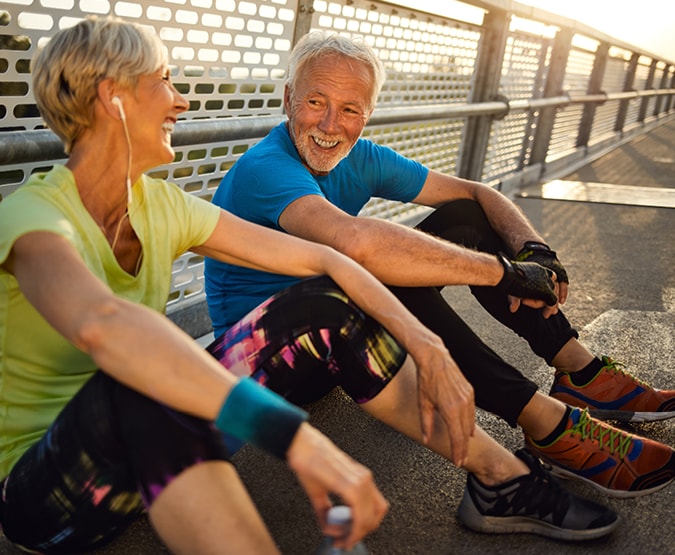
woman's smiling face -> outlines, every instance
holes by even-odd
[[[139,163],[145,168],[150,168],[173,161],[174,153],[171,143],[171,137],[178,115],[186,110],[189,106],[187,101],[174,87],[170,79],[169,68],[163,67],[153,74],[140,76],[136,87],[130,95],[124,95],[124,108],[134,153],[134,164]]]

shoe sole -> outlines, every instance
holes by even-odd
[[[591,480],[578,475],[561,467],[557,466],[548,459],[544,459],[546,464],[550,467],[551,474],[558,478],[576,480],[583,482],[611,497],[624,499],[645,496],[660,490],[672,483],[673,479],[648,489],[638,490],[618,490],[605,487]]]
[[[555,539],[571,541],[582,541],[596,539],[610,534],[619,524],[621,519],[617,516],[615,521],[603,527],[587,530],[580,530],[564,529],[538,520],[525,517],[494,517],[481,515],[471,503],[467,503],[463,500],[459,507],[458,518],[461,523],[468,528],[477,532],[496,534],[529,533]]]
[[[593,417],[600,420],[611,420],[629,423],[641,423],[656,422],[666,420],[675,417],[675,411],[667,412],[639,412],[615,410],[593,409],[589,409],[589,414]]]

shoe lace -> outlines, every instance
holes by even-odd
[[[587,409],[580,410],[580,416],[578,422],[572,426],[570,430],[571,434],[578,434],[583,439],[589,439],[597,441],[602,449],[608,449],[610,453],[618,455],[622,460],[630,450],[633,442],[633,436],[594,419],[590,415]]]
[[[535,467],[531,467],[530,480],[519,489],[511,500],[511,507],[515,514],[526,514],[535,515],[544,520],[548,514],[552,522],[557,525],[561,523],[570,505],[570,495],[538,460]]]
[[[641,386],[647,386],[647,384],[634,376],[625,369],[625,364],[619,361],[614,360],[611,358],[606,356],[602,356],[603,365],[602,369],[611,372],[624,376],[637,384]]]

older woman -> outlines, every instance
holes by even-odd
[[[163,316],[173,260],[186,249],[254,267],[301,276],[328,274],[357,298],[365,309],[389,322],[393,332],[401,328],[395,319],[413,321],[367,273],[328,248],[292,239],[249,224],[182,192],[177,186],[143,176],[144,171],[174,159],[170,138],[177,118],[189,105],[171,84],[165,50],[157,37],[143,28],[117,20],[90,18],[56,34],[34,60],[34,92],[45,122],[64,142],[69,161],[35,177],[0,203],[0,476],[3,480],[0,519],[5,535],[22,548],[47,553],[70,553],[85,550],[114,536],[145,509],[161,539],[175,552],[272,553],[276,548],[229,460],[222,432],[285,458],[310,497],[322,524],[333,492],[353,507],[354,525],[346,544],[354,543],[378,525],[388,508],[369,471],[348,457],[305,421],[305,413],[250,380],[239,380]],[[416,341],[432,336],[417,324]],[[379,306],[393,307],[392,316],[385,318]]]

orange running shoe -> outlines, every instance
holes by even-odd
[[[588,408],[592,416],[604,420],[614,420],[626,422],[649,422],[663,420],[675,417],[675,391],[655,389],[636,378],[626,371],[623,364],[603,355],[602,360],[604,365],[590,382],[579,387],[573,383],[569,373],[557,372],[550,392],[551,396],[569,405]]]
[[[611,496],[625,498],[646,495],[663,488],[675,478],[675,451],[667,445],[631,434],[592,418],[586,409],[571,408],[566,428],[551,444],[543,445],[526,435],[525,442],[530,452],[552,467],[551,473],[560,477],[580,479]]]

